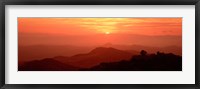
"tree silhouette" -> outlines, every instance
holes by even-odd
[[[139,53],[143,56],[144,56],[148,53],[144,50],[143,50]]]

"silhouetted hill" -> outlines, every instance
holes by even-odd
[[[181,71],[182,69],[182,57],[180,56],[175,55],[171,53],[168,54],[157,52],[157,54],[141,55],[137,55],[132,57],[131,60],[124,60],[116,62],[112,62],[102,63],[101,64],[88,69],[82,69],[80,70],[85,70],[102,71]]]
[[[164,53],[158,52],[155,54],[151,54],[153,53],[148,54],[145,50],[143,50],[138,54],[133,54],[129,52],[120,50],[110,47],[97,47],[88,53],[84,54],[78,54],[70,57],[58,56],[57,56],[53,58],[47,58],[40,60],[35,60],[23,63],[24,64],[19,64],[19,71],[71,71],[69,70],[74,71],[80,70],[85,71],[92,71],[90,70],[97,71],[181,71],[182,69],[182,57],[174,54],[172,53]],[[135,53],[137,51],[131,50]]]
[[[18,70],[21,71],[58,71],[71,70],[75,70],[79,69],[77,67],[73,67],[73,66],[62,63],[51,58],[47,58],[45,59],[39,60],[35,60],[27,62],[22,65],[20,65]]]
[[[97,65],[102,62],[113,62],[123,60],[129,60],[133,55],[133,54],[128,52],[112,48],[101,47],[97,47],[99,48],[96,48],[90,52],[85,54],[78,54],[73,56],[69,58],[58,60],[57,58],[57,60],[67,64],[73,64],[71,65],[79,67],[83,68],[87,68]]]
[[[20,64],[24,62],[29,61],[36,59],[52,58],[56,56],[64,56],[62,57],[69,56],[69,57],[71,56],[82,53],[89,53],[94,48],[93,46],[87,47],[78,46],[66,45],[40,45],[24,46],[20,46],[19,44],[18,57],[18,61]],[[150,53],[154,53],[158,51],[158,50],[162,52],[169,53],[171,53],[182,56],[182,47],[176,46],[158,47],[153,47],[138,45],[120,45],[108,43],[104,45],[102,45],[102,47],[109,48],[109,47],[124,51],[131,53],[135,55],[139,55],[138,54],[141,50],[145,50],[149,52]],[[65,59],[67,59],[66,57]]]

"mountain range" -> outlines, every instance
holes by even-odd
[[[69,70],[79,68],[89,68],[99,64],[103,62],[114,62],[122,60],[129,60],[133,55],[137,55],[128,52],[116,49],[110,47],[108,48],[103,47],[100,47],[93,49],[91,52],[83,54],[78,54],[70,57],[62,56],[58,56],[51,58],[47,58],[35,60],[30,61],[22,63],[21,62],[19,69],[22,70],[43,70],[47,69],[45,70],[51,69],[49,70],[54,70],[58,68],[60,70],[66,69]],[[53,67],[56,66],[55,68]],[[68,68],[70,69],[67,69]]]
[[[154,53],[158,51],[158,50],[162,52],[169,53],[174,53],[174,54],[182,56],[182,47],[176,46],[158,47],[154,47],[138,45],[124,45],[108,43],[103,45],[97,46],[90,46],[90,47],[85,46],[79,47],[81,46],[64,45],[35,45],[25,46],[19,45],[18,50],[18,59],[19,63],[20,63],[33,60],[40,59],[48,58],[52,58],[56,56],[60,56],[69,57],[79,54],[84,53],[88,53],[94,49],[94,48],[101,47],[110,47],[114,48],[128,52],[135,54],[140,54],[138,53],[142,50],[145,50],[149,52],[150,53]]]
[[[79,54],[69,57],[62,57],[64,56],[55,57],[53,58],[61,62],[68,64],[73,64],[75,66],[83,68],[88,68],[96,65],[102,62],[113,62],[122,60],[126,60],[130,59],[133,55],[137,55],[135,54],[134,54],[124,51],[116,49],[109,47],[110,48],[101,47],[97,47],[99,48],[95,48],[95,49],[88,53],[83,54]]]
[[[140,59],[143,58],[142,56],[136,57],[137,55],[141,55],[138,51],[129,52],[125,50],[120,50],[115,48],[109,47],[98,47],[87,53],[82,54],[78,54],[73,56],[67,57],[69,56],[58,56],[50,58],[46,58],[42,59],[32,60],[25,62],[19,64],[19,71],[72,71],[85,69],[87,70],[91,68],[91,70],[96,70],[97,67],[99,71],[103,69],[99,69],[98,65],[100,66],[102,66],[102,63],[105,63],[113,65],[112,63],[116,64],[117,62],[119,66],[114,66],[116,68],[121,69],[117,67],[121,66],[121,61],[132,62],[131,60],[135,57]],[[170,62],[174,62],[173,60],[177,61],[176,60],[177,56],[178,56],[179,61],[181,59],[180,56],[170,53],[170,56],[166,55],[162,56],[164,57],[157,60],[153,63],[160,62],[159,60],[161,59],[165,59],[165,62],[167,62],[170,64],[170,63]],[[155,55],[155,58],[152,59],[152,56],[146,56],[145,60],[143,60],[142,59],[142,63],[145,62],[143,63],[147,62],[145,61],[146,59],[150,58],[150,60],[155,60],[153,59],[157,58],[157,55],[153,54],[150,55]],[[105,69],[106,68],[110,69],[109,67],[112,67],[111,69],[113,69],[114,68],[112,66],[104,67],[104,64],[103,67],[99,67],[101,68],[105,68],[104,69],[102,70],[107,70]],[[130,66],[137,68],[137,67],[133,66],[138,64],[137,63],[133,65]],[[166,61],[168,60],[168,56],[170,59],[170,61]],[[158,65],[163,65],[162,62]],[[160,52],[157,52],[157,54],[160,54]],[[180,62],[177,62],[179,63],[178,65],[180,66]],[[179,70],[180,70],[179,66],[178,69]],[[130,69],[132,68],[128,68],[128,70]],[[175,65],[177,64],[176,62],[175,64]],[[114,69],[114,70],[118,70],[116,69]],[[171,63],[172,64],[174,64],[174,63]],[[133,69],[136,70],[138,69]],[[169,66],[168,64],[167,66]],[[172,68],[174,68],[173,66]]]

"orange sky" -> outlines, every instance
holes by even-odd
[[[102,42],[98,42],[95,40],[101,41],[110,42],[121,42],[118,40],[129,40],[124,36],[129,35],[133,35],[150,36],[182,36],[182,18],[18,18],[18,24],[19,40],[19,44],[51,44],[50,39],[54,40],[55,43],[55,41],[59,44],[68,44],[68,42],[61,42],[64,38],[68,39],[69,43],[73,42],[72,40],[82,39],[81,38],[80,36],[88,36],[90,35],[94,37],[94,35],[96,39],[94,39],[88,40],[98,43],[104,43]],[[75,38],[69,40],[69,36],[78,36]],[[130,44],[133,44],[129,42],[131,41],[123,41]],[[170,37],[165,39],[170,40]],[[180,38],[179,40],[179,44],[181,42]],[[111,37],[106,37],[109,35]],[[47,40],[48,37],[52,37],[48,39]],[[79,42],[75,42],[76,44]],[[124,39],[121,38],[124,37]],[[156,44],[151,44],[154,45]]]
[[[108,32],[113,33],[129,33],[133,34],[152,35],[181,35],[182,33],[182,18],[18,18],[19,28],[19,32],[32,33],[39,33],[58,34],[71,34],[75,35],[80,34],[95,34],[99,33],[99,34]]]

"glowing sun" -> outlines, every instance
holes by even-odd
[[[109,32],[105,32],[106,35],[107,33],[107,35],[111,33]]]

